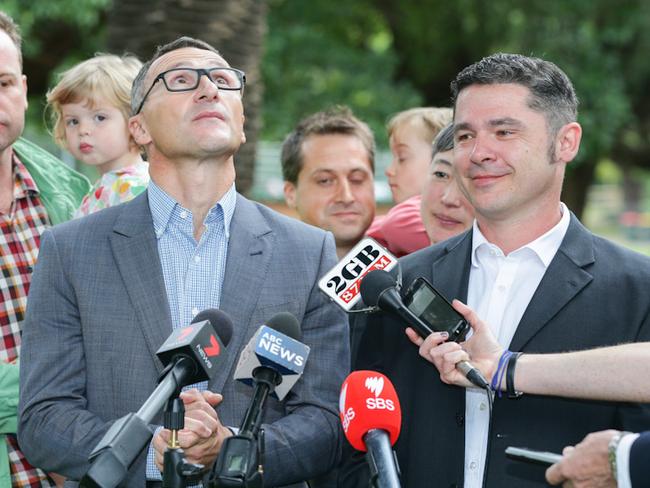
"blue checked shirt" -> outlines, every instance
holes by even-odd
[[[199,241],[195,240],[193,233],[193,217],[191,212],[183,207],[151,180],[148,189],[148,199],[153,219],[154,229],[158,244],[158,249],[172,321],[173,329],[190,324],[198,313],[206,309],[219,307],[226,263],[230,226],[236,203],[236,192],[234,184],[210,210],[204,221],[204,230]],[[150,443],[147,459],[146,478],[152,480],[161,480],[161,475],[154,463],[154,449]],[[207,389],[207,381],[191,386],[202,390]]]

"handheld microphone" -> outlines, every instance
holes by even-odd
[[[236,368],[234,379],[254,387],[253,399],[244,416],[238,434],[225,440],[214,468],[211,480],[212,486],[258,486],[253,483],[261,483],[263,459],[263,441],[260,429],[264,404],[269,395],[273,395],[281,401],[302,375],[310,348],[297,340],[301,336],[299,322],[291,313],[283,312],[275,315],[264,325],[260,327],[243,350]],[[256,438],[260,434],[259,444]]]
[[[410,326],[423,338],[434,332],[432,328],[406,307],[397,289],[395,280],[388,272],[381,270],[374,270],[367,274],[362,281],[360,288],[361,295],[365,303],[379,308],[396,316]],[[464,374],[468,380],[478,387],[489,390],[489,384],[480,371],[466,361],[462,361],[456,364],[456,368]]]
[[[131,413],[115,421],[89,455],[90,468],[80,482],[80,486],[89,487],[114,488],[124,479],[130,466],[140,453],[149,443],[153,435],[149,426],[168,400],[184,386],[212,378],[224,356],[223,352],[230,340],[233,329],[232,322],[228,315],[218,309],[208,309],[198,314],[190,325],[173,330],[171,334],[156,353],[161,361],[166,367],[161,374],[158,386],[135,414]]]
[[[392,448],[399,435],[401,426],[401,410],[398,397],[393,385],[385,375],[374,371],[353,371],[343,383],[339,401],[340,416],[346,438],[355,449],[366,452],[372,476],[377,479],[377,487],[382,488],[391,488],[400,487],[399,472],[396,458]]]

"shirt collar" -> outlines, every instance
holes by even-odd
[[[156,237],[160,238],[166,230],[176,207],[182,208],[178,202],[151,180],[148,187],[148,200],[153,220]],[[236,202],[236,192],[234,182],[227,191],[217,203],[211,208],[204,222],[209,223],[213,221],[217,218],[219,207],[223,213],[223,219],[226,238],[230,237],[230,226],[234,213]]]
[[[27,169],[19,159],[14,151],[12,161],[12,166],[15,184],[14,199],[25,197],[28,193],[39,194],[38,187]]]
[[[560,246],[568,229],[570,221],[570,213],[564,203],[560,202],[560,208],[562,215],[560,221],[552,228],[544,234],[533,241],[512,252],[511,255],[519,253],[524,249],[528,249],[538,256],[544,267],[548,267]],[[477,251],[481,248],[491,248],[498,249],[498,247],[487,240],[480,230],[476,218],[473,223],[472,236],[472,249],[471,260],[472,266],[479,267],[479,262]]]

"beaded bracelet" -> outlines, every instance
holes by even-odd
[[[492,390],[497,393],[498,397],[501,398],[502,394],[500,387],[504,374],[506,370],[506,366],[510,357],[513,353],[509,350],[505,350],[502,354],[499,360],[497,368],[492,378],[491,387]]]

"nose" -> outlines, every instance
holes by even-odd
[[[463,197],[461,192],[456,181],[453,180],[448,182],[447,186],[442,194],[441,201],[445,206],[450,207],[460,207],[461,203]]]
[[[489,137],[477,134],[473,140],[473,145],[471,149],[470,156],[470,160],[474,163],[479,164],[485,161],[489,161],[494,159],[494,153],[490,146]]]
[[[200,99],[206,98],[211,100],[219,98],[220,93],[217,84],[212,81],[206,73],[200,73],[199,84],[196,90],[197,97]]]
[[[342,179],[339,185],[337,195],[337,201],[348,204],[354,202],[354,197],[350,183],[347,179]]]
[[[394,177],[396,173],[396,167],[397,165],[396,158],[392,158],[391,161],[390,165],[386,168],[384,174],[385,172],[386,177],[391,178],[389,177]]]
[[[79,134],[82,135],[89,135],[91,132],[91,123],[84,118],[83,118],[79,120]]]

